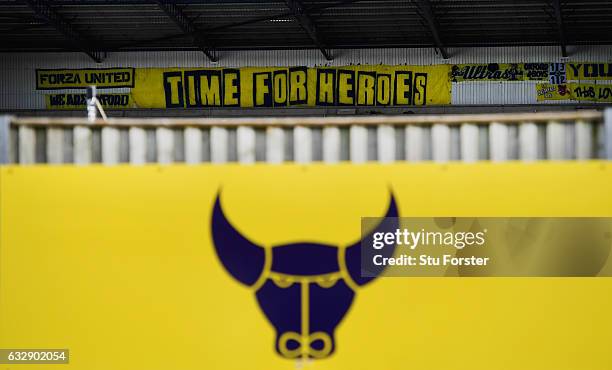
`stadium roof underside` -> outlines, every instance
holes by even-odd
[[[140,1],[94,0],[0,0],[0,51],[82,51],[98,62],[104,58],[105,52],[159,50],[200,50],[211,60],[215,61],[222,50],[286,49],[318,49],[326,59],[334,58],[329,49],[352,48],[409,47],[433,47],[445,58],[449,57],[448,48],[486,46],[558,45],[566,57],[566,45],[612,44],[612,1],[517,0],[513,1],[461,0],[361,1],[351,0],[279,0]]]

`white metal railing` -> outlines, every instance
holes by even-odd
[[[45,163],[105,164],[130,163],[134,164],[183,162],[190,163],[210,162],[217,163],[233,162],[250,163],[261,161],[276,163],[291,161],[302,163],[317,161],[332,163],[341,161],[362,162],[422,161],[431,160],[439,162],[454,161],[474,162],[480,160],[504,161],[517,159],[522,161],[606,158],[612,158],[612,116],[609,109],[604,112],[591,110],[559,112],[452,115],[427,115],[284,118],[129,118],[89,121],[85,118],[23,118],[8,116],[0,116],[0,163],[18,163],[22,164]]]

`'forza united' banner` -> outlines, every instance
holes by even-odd
[[[134,68],[91,68],[87,69],[36,69],[36,90],[43,90],[66,89],[71,88],[85,88],[88,86],[94,85],[100,88],[129,88],[134,87]]]

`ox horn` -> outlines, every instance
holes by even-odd
[[[385,219],[380,222],[370,233],[357,242],[347,247],[345,254],[345,259],[346,267],[351,278],[357,285],[362,286],[372,281],[384,271],[384,266],[376,270],[378,271],[368,271],[368,276],[362,276],[361,265],[361,248],[362,241],[371,241],[375,232],[394,232],[399,227],[397,206],[393,195],[391,192],[389,204],[386,214],[384,215]],[[385,257],[391,257],[395,250],[395,246],[388,246],[377,252]],[[393,218],[391,221],[386,218]]]
[[[264,248],[255,244],[246,238],[237,230],[233,226],[226,217],[222,209],[219,192],[216,198],[212,218],[212,237],[216,252],[224,267],[231,275],[242,283],[248,286],[252,286],[259,278],[265,266],[266,256]]]

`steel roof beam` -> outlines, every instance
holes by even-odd
[[[567,43],[566,41],[563,23],[563,17],[560,0],[552,0],[555,15],[555,19],[557,27],[562,54],[563,58],[568,56],[566,47]]]
[[[158,6],[181,30],[185,34],[190,36],[195,46],[207,56],[210,61],[217,62],[218,58],[213,53],[212,49],[208,46],[206,41],[194,24],[177,5],[160,0],[155,2]]]
[[[320,36],[313,21],[302,3],[298,0],[285,0],[286,3],[293,15],[297,20],[313,42],[321,52],[326,59],[327,60],[331,60],[333,59],[331,55],[324,44],[320,41]]]
[[[75,28],[50,6],[50,2],[43,0],[25,0],[29,7],[35,12],[36,16],[41,18],[59,32],[70,42],[78,47],[78,49],[86,54],[97,63],[101,63],[103,59],[103,54],[92,46],[95,44],[90,40],[75,30]]]
[[[431,4],[429,0],[415,0],[418,7],[421,11],[421,14],[425,21],[433,37],[435,46],[438,48],[444,60],[449,58],[449,57],[445,47],[441,39],[438,29],[438,24],[435,17]]]

